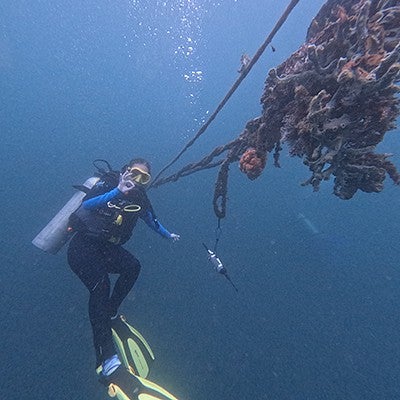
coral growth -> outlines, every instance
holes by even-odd
[[[240,137],[241,170],[254,180],[264,167],[267,152],[275,151],[274,158],[277,165],[282,143],[287,143],[291,155],[301,157],[311,172],[311,177],[303,184],[311,184],[317,191],[322,181],[334,176],[334,193],[342,199],[350,199],[359,189],[366,192],[380,192],[387,174],[396,184],[400,184],[400,174],[388,159],[389,154],[376,154],[375,148],[383,139],[386,132],[394,128],[396,119],[399,114],[400,28],[400,5],[398,0],[329,0],[322,8],[309,27],[306,42],[288,60],[269,72],[262,98],[263,112],[259,118],[249,122]]]
[[[239,162],[240,170],[243,172],[252,180],[256,179],[262,172],[265,167],[266,163],[266,154],[258,155],[256,149],[250,148],[245,151],[241,157]]]

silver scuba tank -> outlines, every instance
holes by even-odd
[[[68,230],[68,223],[70,215],[77,210],[86,194],[84,191],[79,191],[72,196],[72,197],[55,216],[39,233],[32,241],[32,244],[42,250],[55,255],[73,235],[73,232]],[[90,190],[101,178],[94,176],[87,179],[83,185]]]

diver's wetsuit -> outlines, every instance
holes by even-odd
[[[136,186],[128,195],[124,195],[116,187],[119,182],[114,180],[108,181],[102,180],[87,194],[81,206],[70,218],[70,225],[77,233],[71,240],[68,250],[68,262],[72,270],[84,284],[90,292],[89,305],[89,316],[93,331],[93,337],[98,365],[116,353],[112,340],[111,317],[116,314],[119,307],[133,286],[140,272],[140,263],[133,255],[121,246],[130,238],[138,217],[142,218],[150,227],[164,237],[169,238],[171,235],[157,220],[144,190]],[[111,295],[109,274],[119,274]]]

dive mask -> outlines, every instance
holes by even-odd
[[[140,184],[141,185],[145,185],[149,183],[151,179],[151,175],[147,172],[137,167],[127,168],[127,169],[131,175],[132,174],[130,179],[136,183]]]

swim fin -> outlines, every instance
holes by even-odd
[[[177,400],[177,398],[158,385],[144,378],[136,376],[122,365],[106,379],[106,383],[108,386],[108,395],[113,398],[117,398],[119,400]]]
[[[155,359],[153,352],[144,337],[134,328],[130,325],[128,323],[123,315],[118,315],[111,323],[112,327],[113,339],[118,351],[119,357],[123,365],[135,375],[144,378],[148,376],[151,365]]]

